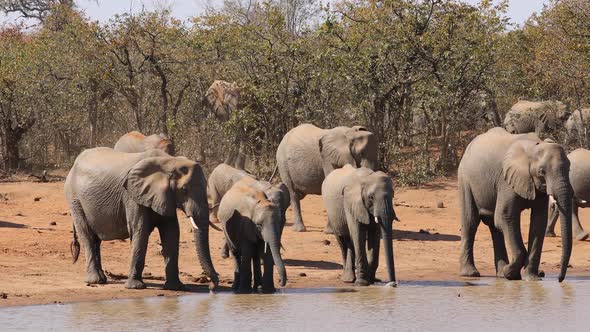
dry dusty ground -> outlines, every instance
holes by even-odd
[[[163,283],[163,258],[157,254],[158,233],[154,232],[150,240],[145,272],[148,290],[128,290],[123,287],[129,264],[130,245],[128,241],[111,241],[102,243],[103,265],[112,277],[107,285],[89,286],[85,284],[85,264],[83,255],[78,263],[72,264],[69,249],[72,233],[71,218],[64,198],[62,182],[47,183],[17,182],[0,184],[0,306],[7,306],[152,296],[171,296],[196,292],[207,292],[207,285],[198,283],[195,279],[201,272],[196,256],[189,223],[184,216],[180,216],[181,228],[180,267],[182,280],[188,287],[187,293],[161,290]],[[459,244],[458,206],[455,179],[444,179],[419,189],[402,187],[396,191],[396,211],[402,221],[394,225],[394,245],[396,272],[401,283],[416,280],[465,280],[457,275]],[[302,202],[303,216],[309,231],[305,233],[294,233],[288,228],[284,233],[283,246],[289,280],[287,287],[335,287],[344,285],[340,280],[340,251],[333,236],[322,233],[326,216],[320,196],[309,196]],[[493,255],[490,236],[486,227],[480,227],[476,243],[476,263],[483,276],[494,276]],[[228,282],[233,276],[232,260],[220,258],[221,233],[211,230],[211,247],[214,263],[222,281],[223,290],[227,290]],[[569,274],[590,275],[590,241],[575,242]],[[552,279],[556,277],[561,250],[559,238],[547,238],[545,244],[542,259],[542,267]],[[525,234],[528,229],[529,215],[527,211],[523,215]],[[581,210],[582,221],[590,218],[590,211]],[[378,276],[385,277],[383,268],[379,268]],[[440,200],[445,204],[444,208],[435,207]]]

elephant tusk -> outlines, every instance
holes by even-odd
[[[585,200],[580,200],[579,203],[581,204],[585,204],[588,202]]]
[[[378,218],[375,216],[374,219],[376,224],[379,224]]]
[[[268,242],[265,242],[264,250],[264,254],[268,253],[267,252]]]
[[[555,204],[556,202],[555,197],[554,199],[553,195],[549,195],[549,200],[551,204]]]
[[[192,216],[190,218],[189,216],[192,225],[194,229],[198,230],[198,227],[195,222]]]
[[[217,231],[222,232],[223,232],[223,230],[215,225],[210,221],[209,222],[210,227]]]

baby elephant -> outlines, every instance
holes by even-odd
[[[209,176],[208,180],[207,189],[208,196],[210,197],[212,206],[209,218],[211,222],[218,222],[217,213],[220,201],[227,191],[237,182],[246,177],[255,178],[255,176],[243,170],[238,169],[224,163],[222,163],[215,167]]]
[[[375,276],[379,261],[380,240],[382,236],[386,259],[387,269],[390,286],[396,286],[392,237],[392,221],[398,220],[393,207],[393,185],[389,176],[382,172],[376,172],[367,168],[360,168],[356,169],[346,164],[343,168],[334,170],[327,176],[322,185],[322,196],[327,211],[328,223],[335,235],[342,252],[344,272],[341,279],[345,282],[353,282],[360,286],[366,286],[378,281]]]
[[[273,279],[273,265],[276,264],[280,277],[280,283],[281,287],[285,286],[287,280],[285,268],[280,254],[281,216],[280,208],[272,202],[258,186],[257,181],[247,177],[238,182],[224,195],[219,206],[218,217],[223,226],[226,240],[235,259],[235,270],[233,287],[235,291],[242,293],[248,293],[252,291],[252,266],[254,266],[254,289],[261,285],[263,293],[271,293],[275,291]],[[264,276],[260,269],[260,261],[262,257],[264,264]]]
[[[570,162],[569,179],[574,192],[574,198],[572,201],[573,205],[572,210],[572,227],[575,239],[582,241],[587,239],[589,235],[583,228],[579,219],[579,208],[585,208],[590,206],[590,151],[586,149],[580,148],[569,153],[567,157]],[[555,233],[554,228],[559,216],[559,211],[556,207],[556,201],[551,197],[549,202],[550,206],[550,216],[546,231],[546,236],[555,237]]]

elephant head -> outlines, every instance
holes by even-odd
[[[217,119],[224,122],[229,120],[232,112],[236,111],[240,95],[241,87],[234,82],[230,83],[222,80],[217,80],[207,89],[206,96],[207,101],[211,107],[214,114]]]
[[[395,275],[392,236],[392,224],[394,220],[399,220],[396,215],[393,205],[393,200],[394,192],[391,178],[382,172],[373,172],[366,169],[360,169],[361,174],[347,185],[343,188],[344,202],[344,208],[348,210],[347,214],[351,216],[358,222],[362,224],[368,225],[372,222],[377,223],[380,227],[386,260],[389,281],[396,282]]]
[[[161,216],[175,217],[177,208],[181,209],[190,220],[194,229],[194,235],[197,254],[202,268],[211,278],[213,282],[213,287],[217,287],[218,277],[212,263],[209,248],[209,213],[206,194],[206,181],[203,171],[199,164],[184,157],[158,156],[153,156],[149,156],[134,165],[127,175],[124,186],[131,197],[140,205],[148,207]],[[213,225],[216,229],[221,230]]]
[[[375,170],[377,167],[377,142],[374,135],[365,128],[361,126],[355,126],[350,128],[346,127],[338,127],[327,130],[325,134],[319,139],[319,148],[325,176],[333,170],[342,167],[348,163],[356,168],[363,167]]]
[[[552,196],[556,201],[560,213],[562,238],[562,246],[561,269],[558,281],[562,281],[565,277],[572,249],[572,206],[573,190],[570,184],[569,177],[570,163],[562,146],[551,141],[525,140],[516,141],[508,150],[503,161],[503,175],[505,180],[518,195],[529,200],[534,200],[538,194],[544,194]]]

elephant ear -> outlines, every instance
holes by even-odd
[[[172,175],[171,171],[167,169],[172,158],[160,157],[151,157],[142,160],[135,164],[128,174],[124,184],[125,189],[138,204],[150,208],[157,213],[163,216],[174,216],[176,213],[176,205],[175,196],[171,187],[171,179]]]
[[[377,145],[375,135],[363,128],[363,130],[359,130],[354,132],[349,132],[347,136],[350,142],[350,150],[353,156],[357,159],[377,160]]]
[[[361,182],[356,182],[356,181],[344,187],[342,192],[344,200],[344,206],[345,212],[349,217],[354,219],[357,222],[364,224],[370,224],[369,215],[364,205],[363,200],[362,186]]]
[[[333,170],[342,167],[347,164],[350,164],[356,167],[356,163],[351,153],[350,146],[350,142],[347,136],[342,133],[341,131],[333,129],[319,139],[319,148],[324,170],[324,175],[326,176]]]
[[[502,165],[502,173],[504,179],[519,196],[529,200],[534,200],[536,195],[535,192],[535,188],[533,179],[530,173],[530,158],[522,142],[514,142],[505,154]]]

